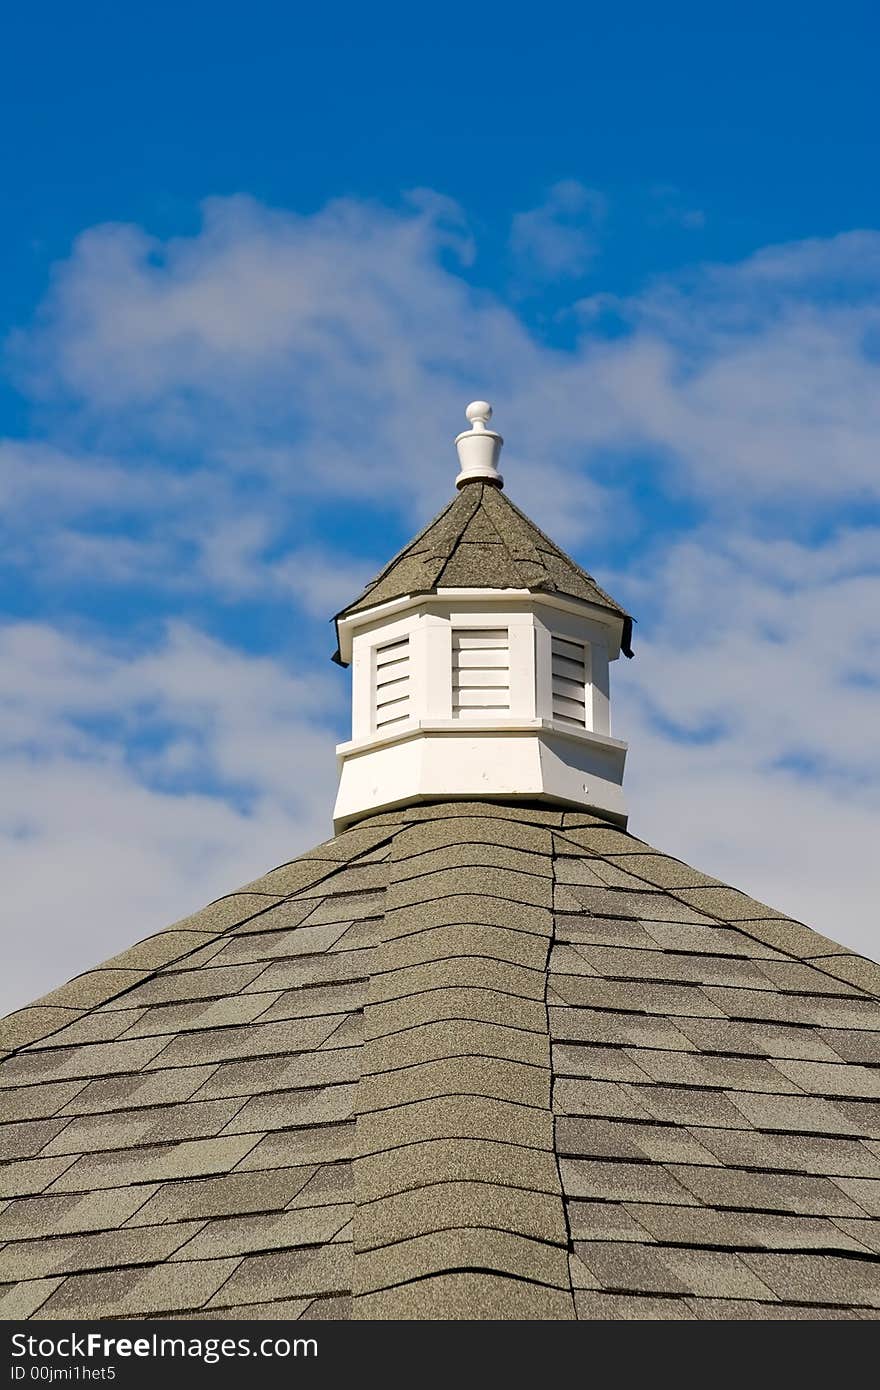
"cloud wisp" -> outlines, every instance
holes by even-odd
[[[535,208],[516,214],[511,222],[510,249],[519,272],[526,280],[545,281],[582,277],[593,264],[600,251],[600,232],[607,214],[607,200],[601,192],[587,187],[575,179],[559,181],[551,187],[544,202]]]

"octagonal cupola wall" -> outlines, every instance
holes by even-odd
[[[618,823],[626,823],[622,786],[626,745],[610,735],[609,664],[623,651],[630,656],[632,620],[624,610],[507,499],[498,467],[503,438],[488,427],[493,409],[479,400],[466,407],[470,428],[456,437],[459,465],[456,498],[337,616],[338,662],[352,667],[352,737],[337,747],[340,777],[334,819],[337,832],[370,813],[416,803],[461,798],[520,800],[595,811]]]

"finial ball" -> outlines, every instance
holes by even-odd
[[[465,412],[466,418],[473,425],[480,421],[485,425],[491,418],[493,413],[491,405],[487,402],[483,401],[474,401],[467,406]]]

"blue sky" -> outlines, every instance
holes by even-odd
[[[615,671],[615,730],[631,742],[628,784],[632,830],[876,957],[880,655],[880,203],[874,62],[880,25],[869,5],[794,5],[551,6],[512,20],[507,6],[319,10],[268,4],[124,7],[21,6],[7,21],[0,71],[5,208],[0,224],[0,858],[12,944],[5,1003],[15,1005],[325,836],[347,700],[346,678],[330,664],[330,614],[451,494],[462,406],[477,395],[495,402],[509,493],[637,614],[637,660]]]

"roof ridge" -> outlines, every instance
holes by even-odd
[[[446,542],[448,537],[453,551],[461,542],[463,534],[480,508],[483,484],[471,485],[472,491],[463,488],[451,502],[449,508],[437,518],[434,526],[427,529],[435,534],[436,541]],[[444,563],[450,558],[445,549],[442,556]],[[446,528],[441,524],[445,518],[447,522]],[[460,521],[456,514],[461,513]]]
[[[494,485],[488,485],[483,482],[469,482],[468,487],[474,494],[474,501],[460,530],[445,556],[434,581],[435,587],[439,588],[443,577],[459,551],[459,546],[468,543],[464,538],[475,517],[480,516],[491,526],[500,544],[505,546],[505,541],[485,507],[485,493],[498,491]]]
[[[477,506],[472,513],[461,534],[459,543],[472,543],[467,540],[467,533],[478,519],[483,526],[487,527],[496,538],[498,543],[509,549],[503,535],[496,525],[487,505],[487,494],[499,491],[493,486],[483,486],[479,489],[481,494]]]
[[[483,508],[483,494],[486,489],[482,482],[468,484],[474,495],[474,501],[468,499],[469,509],[466,514],[464,521],[447,552],[442,558],[441,563],[434,580],[434,586],[438,588],[449,565],[457,553],[467,529],[476,516]],[[467,490],[462,489],[462,494]]]
[[[487,516],[495,526],[495,517],[502,512],[511,512],[521,524],[515,528],[520,538],[513,536],[514,544],[502,537],[509,554],[518,562],[525,560],[540,565],[540,555],[529,534],[530,529],[537,529],[505,494],[500,493],[491,499],[486,499],[485,506]]]

